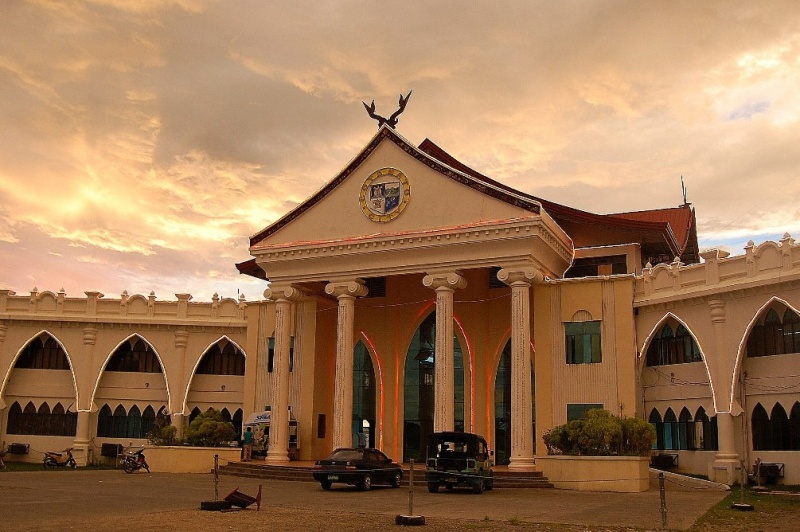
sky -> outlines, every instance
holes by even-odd
[[[36,288],[81,297],[91,289],[117,299],[124,290],[174,301],[176,293],[191,293],[194,301],[209,301],[213,295],[260,299],[266,283],[238,274],[234,264],[249,259],[248,238],[288,212],[335,176],[376,133],[376,123],[367,116],[361,102],[375,100],[378,114],[389,115],[397,106],[399,94],[414,90],[396,130],[415,145],[428,138],[477,171],[534,196],[595,213],[626,212],[682,205],[681,176],[697,215],[700,249],[718,247],[739,255],[747,241],[779,241],[785,233],[800,238],[800,4],[794,0],[705,2],[687,1],[338,1],[90,0],[84,1],[0,0],[0,287],[23,295]]]

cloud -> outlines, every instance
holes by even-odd
[[[360,102],[375,99],[380,114],[394,111],[399,93],[415,90],[397,130],[414,143],[429,138],[480,172],[544,199],[599,213],[667,207],[681,203],[680,175],[684,177],[701,229],[701,248],[747,236],[798,232],[800,109],[800,9],[795,2],[700,4],[693,2],[474,2],[466,10],[461,2],[378,4],[368,1],[267,3],[190,0],[94,0],[90,2],[12,2],[4,10],[4,30],[0,36],[0,148],[0,287],[84,290],[205,294],[246,289],[258,298],[264,284],[238,275],[232,264],[247,258],[248,237],[289,211],[338,173],[375,133]]]

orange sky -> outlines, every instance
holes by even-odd
[[[429,138],[478,171],[528,193],[587,211],[602,213],[669,207],[682,203],[680,175],[697,212],[701,248],[724,246],[737,255],[747,240],[775,240],[787,232],[800,239],[800,2],[510,1],[498,2],[311,2],[111,0],[48,2],[37,0],[4,2],[0,37],[0,286],[23,294],[35,287],[81,297],[86,290],[99,290],[109,297],[154,291],[162,300],[187,291],[197,300],[236,296],[237,289],[251,299],[260,298],[265,285],[237,274],[233,263],[248,259],[247,240],[329,181],[375,133],[360,101],[375,99],[379,114],[391,114],[400,92],[415,91],[397,129],[415,144]]]

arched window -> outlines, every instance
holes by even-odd
[[[751,419],[752,441],[754,450],[772,450],[771,431],[770,421],[767,412],[759,402],[753,410]]]
[[[69,363],[65,353],[56,340],[48,335],[44,335],[37,338],[30,342],[19,356],[15,364],[14,368],[31,369],[64,370],[70,370]]]
[[[243,421],[243,412],[241,408],[236,410],[232,417],[231,421],[236,431],[236,434],[241,434]]]
[[[772,410],[770,418],[772,441],[772,450],[790,450],[789,421],[785,410],[780,403],[776,403]]]
[[[665,449],[670,450],[676,450],[679,448],[678,444],[677,429],[678,421],[672,409],[668,408],[664,417],[664,441]]]
[[[155,423],[155,412],[152,406],[148,405],[145,409],[142,414],[142,437],[147,437],[153,430]]]
[[[49,428],[51,421],[51,413],[50,408],[47,402],[43,402],[38,409],[36,416],[36,422],[35,435],[48,435]]]
[[[222,416],[223,421],[230,422],[231,422],[231,417],[230,413],[227,408],[223,408],[220,412],[221,418]]]
[[[119,438],[127,438],[127,413],[124,407],[120,403],[114,411],[112,422],[112,437]]]
[[[800,353],[800,316],[791,309],[787,309],[783,318],[783,343],[784,353]]]
[[[791,415],[789,420],[790,448],[792,450],[800,450],[800,402],[795,402],[791,410]]]
[[[717,420],[716,416],[710,419],[707,415],[703,407],[699,407],[695,415],[695,422],[697,430],[699,430],[699,435],[696,440],[698,450],[718,450],[718,441]]]
[[[702,361],[702,355],[696,341],[682,324],[678,324],[674,332],[670,323],[665,323],[661,330],[652,340],[648,348],[646,356],[646,366],[653,366],[697,362]]]
[[[245,359],[244,355],[233,343],[226,340],[222,340],[209,349],[203,357],[197,369],[197,374],[222,375],[232,375],[243,376],[245,369]]]
[[[681,411],[679,418],[678,431],[678,448],[681,450],[693,450],[696,448],[695,443],[695,433],[694,422],[691,414],[685,406]]]
[[[664,425],[660,413],[654,408],[651,412],[648,419],[649,423],[653,425],[656,431],[657,437],[656,441],[654,444],[654,449],[665,450],[664,441]]]
[[[202,413],[199,407],[196,407],[192,409],[192,410],[189,417],[189,423],[191,424],[192,421],[198,416]]]
[[[124,343],[116,350],[107,364],[106,371],[127,372],[160,373],[162,370],[161,366],[155,353],[149,345],[140,338],[134,337]]]
[[[23,430],[24,424],[24,418],[21,405],[16,401],[9,407],[7,426],[7,434],[24,434]]]
[[[142,434],[142,425],[141,414],[137,405],[133,405],[128,413],[127,420],[127,424],[126,437],[131,438],[143,438],[145,434]]]
[[[778,313],[773,307],[766,314],[763,320],[758,322],[753,328],[747,340],[747,357],[771,356],[785,353],[788,341],[784,333],[784,326],[781,322]],[[795,348],[796,335],[793,333],[796,329],[795,322],[790,322],[789,326],[791,330],[789,337],[791,340],[791,347]],[[795,319],[796,315],[793,316],[787,312],[785,313],[791,320]]]
[[[100,410],[98,414],[97,437],[113,437],[113,414],[108,404],[105,404]]]

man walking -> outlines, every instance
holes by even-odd
[[[250,426],[248,426],[243,436],[243,462],[248,462],[251,460],[252,452],[253,435],[252,430]]]

